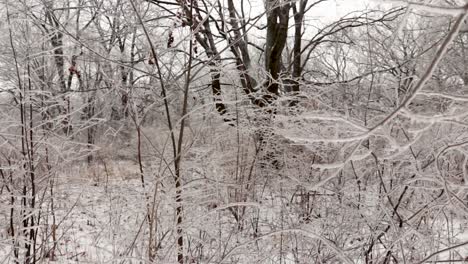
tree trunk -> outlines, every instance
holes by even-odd
[[[269,75],[269,79],[267,83],[267,90],[270,94],[265,97],[267,103],[271,103],[279,94],[279,86],[278,82],[281,69],[281,59],[283,50],[286,44],[289,21],[289,12],[291,4],[283,0],[267,0],[266,4],[267,14],[267,30],[265,54],[265,67]]]
[[[292,74],[293,80],[293,84],[289,92],[297,93],[300,89],[299,82],[302,72],[301,62],[302,38],[302,25],[304,17],[306,7],[308,0],[301,0],[299,3],[299,9],[296,8],[296,4],[293,5],[294,18],[295,26],[294,24],[295,31],[294,36],[293,59],[293,69]]]

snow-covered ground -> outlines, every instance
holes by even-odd
[[[110,171],[109,175],[100,175],[99,179],[88,175],[77,169],[59,177],[56,182],[54,202],[58,241],[55,262],[46,257],[39,263],[147,263],[147,241],[146,200],[140,180],[132,170],[137,168],[130,163],[116,164],[119,169]],[[213,200],[215,205],[209,203],[204,205],[197,204],[197,199],[205,194],[204,201],[210,195],[202,185],[191,184],[192,190],[184,197],[188,200],[187,213],[192,218],[186,220],[185,228],[192,244],[186,247],[200,247],[199,252],[207,256],[191,263],[278,263],[289,264],[304,263],[295,256],[303,245],[296,244],[296,250],[287,247],[293,244],[298,235],[305,236],[310,241],[320,241],[339,254],[347,251],[341,249],[326,238],[327,235],[338,236],[348,236],[350,244],[340,246],[350,249],[363,242],[352,243],[359,238],[359,234],[323,234],[323,228],[331,224],[323,219],[317,218],[311,221],[303,222],[297,221],[297,215],[292,208],[294,204],[285,204],[280,195],[266,195],[256,202],[242,204],[254,210],[258,210],[258,232],[256,236],[252,231],[243,234],[230,231],[221,232],[223,228],[235,230],[234,220],[226,208],[234,206],[221,200]],[[166,228],[168,237],[174,226],[170,222],[174,219],[172,206],[169,195],[158,202],[160,206],[157,217],[162,219],[158,228]],[[466,221],[459,220],[452,223],[449,230],[443,227],[432,227],[440,229],[440,234],[451,232],[458,242],[468,241],[468,225]],[[155,263],[173,263],[174,244],[171,240],[158,237],[163,242],[158,249],[161,253]],[[463,246],[440,254],[430,260],[459,260],[468,256],[468,246]],[[11,247],[7,234],[3,231],[0,242],[0,263],[13,263]],[[341,258],[344,264],[347,260],[356,263],[361,263],[362,258],[345,254]],[[431,252],[435,252],[448,246],[443,243],[434,243]],[[2,210],[2,225],[7,219],[6,210]],[[39,250],[50,250],[52,240],[49,236],[47,247]],[[50,222],[40,224],[40,229],[52,226]],[[43,212],[49,214],[48,221],[52,221],[52,213],[48,209]],[[328,210],[325,205],[319,213],[326,214]],[[275,252],[275,254],[257,255],[261,252]],[[277,226],[283,221],[288,227]],[[251,227],[245,226],[246,230],[255,230]],[[50,201],[45,201],[44,205],[50,205]],[[453,239],[451,245],[458,243]],[[279,222],[280,217],[286,220]]]

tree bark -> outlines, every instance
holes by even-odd
[[[293,69],[292,74],[293,80],[293,84],[289,92],[297,93],[300,89],[299,83],[299,79],[302,73],[301,61],[302,39],[302,25],[304,17],[305,11],[306,6],[309,0],[300,0],[299,5],[299,9],[296,8],[297,2],[292,6],[294,14],[294,20],[295,24],[294,27],[295,31],[294,36],[293,59]]]
[[[267,103],[271,103],[279,94],[279,86],[278,82],[281,69],[281,59],[283,50],[286,44],[289,21],[289,12],[291,5],[290,3],[283,0],[267,0],[266,4],[267,14],[267,30],[265,54],[265,67],[269,76],[267,84],[267,90],[270,94],[265,97]]]
[[[229,19],[229,23],[231,27],[234,34],[234,39],[230,38],[226,32],[222,33],[229,43],[231,50],[234,55],[236,59],[236,68],[238,69],[241,79],[241,84],[246,95],[248,95],[254,92],[256,90],[254,88],[257,84],[256,80],[249,74],[249,71],[251,63],[250,55],[248,51],[248,47],[241,33],[238,21],[238,16],[234,4],[232,0],[228,0]]]

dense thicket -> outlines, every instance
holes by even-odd
[[[406,2],[400,1],[367,3],[343,16],[317,18],[317,11],[334,7],[329,0],[169,0],[23,0],[17,1],[1,0],[0,5],[0,260],[6,263],[46,263],[50,261],[92,263],[414,263],[462,261],[468,257],[468,147],[467,119],[468,39],[465,23],[468,7],[463,1]]]

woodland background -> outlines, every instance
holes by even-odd
[[[333,7],[334,0],[18,0],[0,0],[0,263],[434,263],[460,263],[468,259],[468,29],[465,25],[468,5],[462,0],[402,1],[379,1],[361,3],[341,17],[318,16],[317,11]]]

